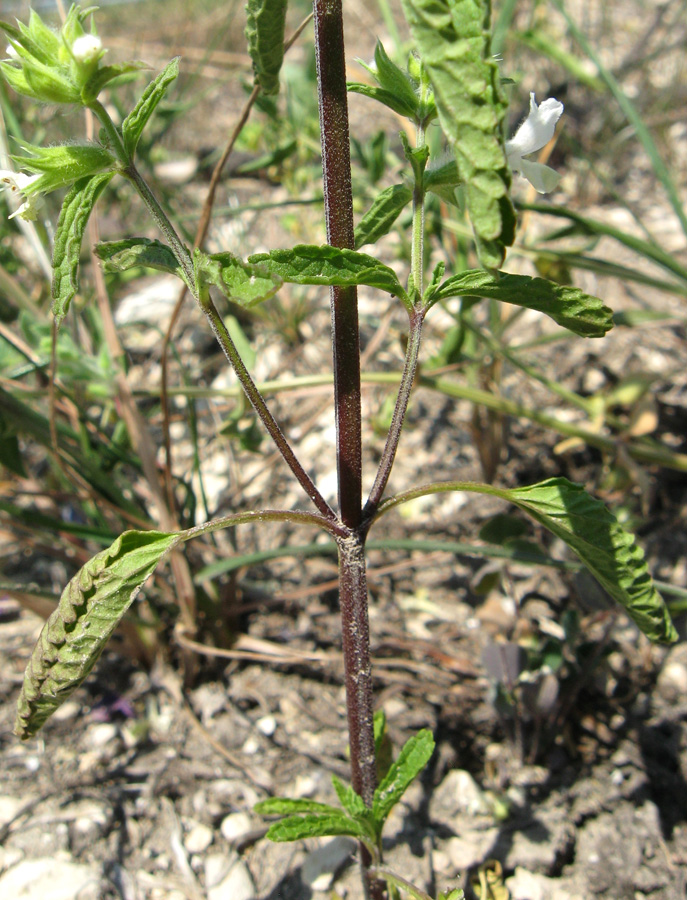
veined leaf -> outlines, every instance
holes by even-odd
[[[252,60],[256,83],[259,84],[265,94],[277,94],[279,90],[279,73],[283,62],[284,48],[285,20],[288,0],[248,0],[246,5],[247,21],[245,32],[248,43],[249,52]]]
[[[354,818],[364,818],[370,815],[371,811],[366,806],[361,796],[355,792],[351,786],[343,783],[336,775],[332,775],[332,783],[342,806],[349,815]]]
[[[291,249],[273,251],[250,256],[247,262],[261,265],[269,272],[277,275],[286,282],[302,284],[336,285],[341,286],[366,285],[386,291],[393,295],[405,298],[406,294],[392,269],[373,257],[353,250],[335,248],[328,245],[298,245]]]
[[[374,836],[362,822],[346,816],[341,810],[335,814],[317,815],[308,815],[288,817],[270,826],[266,835],[271,840],[277,842],[287,842],[300,840],[308,838],[341,835],[347,835],[369,842],[374,841]]]
[[[412,119],[416,110],[417,102],[411,107],[400,97],[396,94],[375,85],[371,85],[359,82],[347,82],[347,90],[367,97],[381,103],[400,115]]]
[[[475,296],[491,298],[545,313],[560,325],[579,335],[587,337],[601,337],[613,327],[612,312],[599,298],[586,294],[577,288],[552,282],[541,278],[503,273],[492,274],[483,270],[469,270],[446,280],[428,298],[428,306],[453,296]]]
[[[379,193],[355,229],[355,246],[356,250],[366,244],[372,244],[388,233],[402,211],[412,199],[412,189],[404,184],[398,184],[388,187]]]
[[[491,54],[489,27],[490,3],[486,0],[402,0],[402,5],[414,40],[431,81],[441,124],[455,154],[461,181],[465,186],[466,202],[475,237],[479,258],[485,269],[498,269],[503,262],[506,247],[513,243],[515,231],[515,214],[509,197],[510,175],[502,140],[502,125],[508,107],[501,87],[498,66]]]
[[[562,478],[553,478],[535,485],[499,492],[566,543],[580,558],[585,565],[610,595],[622,605],[641,630],[652,640],[667,643],[677,641],[677,635],[664,602],[654,586],[642,551],[636,543],[633,535],[623,529],[615,517],[602,502],[589,495],[582,487]]]
[[[53,251],[52,311],[59,327],[79,286],[79,263],[82,240],[88,220],[96,200],[115,173],[107,172],[77,180],[63,201],[57,226]]]
[[[29,661],[17,707],[15,733],[24,740],[30,738],[86,678],[100,655],[107,641],[143,584],[167,552],[182,539],[182,535],[170,533],[129,531],[124,533],[107,549],[97,554],[72,578],[63,592],[57,608],[45,623]]]
[[[168,87],[177,78],[179,71],[179,58],[174,58],[165,68],[146,88],[134,108],[124,120],[122,124],[122,135],[125,147],[130,156],[133,157],[142,132],[156,107],[162,99]]]
[[[179,265],[171,249],[160,241],[137,237],[128,239],[98,243],[94,249],[95,253],[103,262],[105,271],[125,271],[131,268],[140,267],[150,268],[174,274],[183,279],[184,275],[183,270]]]
[[[278,275],[261,266],[246,263],[229,252],[220,253],[209,256],[197,249],[194,253],[194,266],[196,273],[196,278],[219,288],[229,300],[248,308],[255,306],[273,296],[283,284],[283,279]]]
[[[413,780],[426,766],[433,752],[435,745],[432,733],[427,729],[423,729],[408,740],[401,751],[398,758],[390,767],[386,776],[375,791],[373,803],[373,816],[380,830],[390,812]]]
[[[295,799],[276,797],[257,802],[252,809],[260,815],[277,815],[286,816],[310,813],[318,815],[341,815],[341,810],[334,806],[305,798]]]
[[[146,66],[144,63],[125,63],[99,67],[81,91],[81,95],[83,102],[87,105],[93,102],[104,88],[108,84],[113,80],[123,75],[138,71]]]

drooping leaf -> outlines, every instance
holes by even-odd
[[[602,502],[588,494],[582,487],[562,478],[553,478],[538,484],[499,492],[562,540],[577,554],[585,565],[610,595],[622,605],[644,634],[652,640],[667,643],[677,641],[677,635],[666,606],[653,584],[643,552],[636,543],[633,535],[623,529],[615,517]]]
[[[150,268],[176,275],[184,281],[185,277],[183,269],[178,263],[171,249],[160,241],[139,237],[136,237],[117,241],[101,242],[95,246],[94,252],[103,262],[105,271],[125,271],[129,269],[139,267]]]
[[[248,262],[260,265],[269,272],[277,275],[286,282],[302,284],[337,285],[341,286],[366,285],[386,291],[393,295],[405,298],[406,294],[392,269],[373,257],[353,250],[335,248],[328,245],[298,245],[291,249],[271,251],[250,256]]]
[[[425,768],[433,752],[435,745],[432,733],[427,729],[423,729],[408,740],[402,749],[397,760],[392,763],[386,776],[375,791],[373,803],[373,816],[380,829],[391,811],[415,777]]]
[[[355,229],[355,245],[356,251],[366,244],[372,244],[389,232],[399,215],[412,199],[412,189],[404,184],[398,184],[388,187],[379,193]]]
[[[130,156],[133,157],[139,140],[144,128],[158,104],[162,99],[168,87],[177,78],[179,71],[179,58],[174,58],[164,69],[146,88],[134,108],[124,120],[122,124],[122,135],[125,147]]]
[[[110,547],[94,556],[70,581],[61,596],[58,606],[43,627],[26,669],[22,690],[18,701],[15,733],[24,740],[30,738],[83,681],[92,669],[106,643],[143,584],[167,552],[182,539],[180,534],[130,531],[121,535]]]
[[[247,21],[245,32],[253,65],[255,80],[265,94],[277,94],[279,90],[279,73],[283,62],[285,26],[287,0],[248,0],[246,5]]]
[[[248,308],[253,307],[273,296],[283,284],[283,279],[277,274],[270,271],[265,267],[246,263],[229,252],[220,253],[209,256],[196,249],[194,253],[194,266],[196,273],[196,279],[200,279],[219,288],[231,301]]]
[[[491,53],[489,28],[490,6],[488,0],[402,0],[402,5],[414,40],[430,78],[442,127],[454,151],[481,262],[486,269],[498,269],[503,262],[506,247],[513,243],[515,231],[515,214],[509,197],[510,175],[502,139],[502,125],[508,107],[501,87],[498,66]]]
[[[448,279],[436,289],[428,299],[429,307],[439,300],[455,296],[475,296],[491,298],[545,313],[560,325],[579,335],[587,337],[601,337],[613,327],[612,312],[599,298],[589,295],[574,287],[558,284],[541,278],[503,273],[492,274],[483,270],[470,270]]]
[[[82,240],[88,220],[96,200],[113,176],[115,172],[106,172],[89,177],[79,179],[67,194],[63,202],[57,226],[53,251],[52,310],[58,328],[67,313],[69,306],[79,287],[79,263]]]
[[[315,837],[346,835],[365,841],[373,841],[374,837],[362,822],[345,815],[341,810],[335,814],[323,815],[308,815],[288,817],[271,825],[266,834],[267,838],[276,842],[290,842]]]
[[[46,147],[23,143],[22,147],[29,155],[12,157],[21,167],[33,173],[40,174],[40,178],[28,185],[25,194],[52,191],[72,184],[78,180],[106,170],[113,170],[117,160],[107,148],[96,144],[68,144]]]

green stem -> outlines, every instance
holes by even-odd
[[[413,284],[419,298],[422,298],[424,271],[424,241],[425,219],[425,192],[423,174],[415,179],[413,192],[412,236],[411,253],[411,269]],[[424,129],[422,125],[417,125],[417,139],[416,144],[417,148],[423,147],[425,142]]]
[[[336,515],[319,491],[310,477],[303,468],[269,409],[245,365],[219,313],[213,303],[208,289],[204,287],[198,300],[200,307],[206,316],[215,335],[227,359],[234,369],[246,395],[287,464],[309,497],[322,515],[331,522],[337,521]]]

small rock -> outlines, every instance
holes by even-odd
[[[207,878],[208,868],[206,862],[206,887],[208,900],[252,900],[256,897],[255,888],[252,877],[245,863],[235,853],[222,857],[223,867],[218,865],[217,872],[224,868],[225,874],[211,886]]]
[[[260,745],[258,741],[255,736],[251,735],[245,741],[242,748],[242,752],[247,755],[254,755],[260,749]]]
[[[315,891],[326,891],[330,889],[333,883],[337,872],[355,850],[357,844],[352,838],[345,836],[338,836],[323,844],[315,850],[309,853],[301,868],[301,880]]]
[[[434,791],[429,806],[429,814],[432,821],[444,825],[453,830],[457,829],[460,818],[466,815],[473,816],[488,816],[490,812],[489,804],[483,792],[469,773],[464,770],[454,769],[449,772],[441,783]]]
[[[61,705],[52,715],[52,719],[55,721],[67,721],[78,716],[81,711],[81,704],[73,700],[70,700]]]
[[[73,900],[77,897],[81,900],[97,900],[103,895],[99,872],[95,866],[82,865],[52,857],[25,860],[0,876],[0,897],[16,900]]]
[[[20,798],[6,795],[0,796],[0,825],[6,824],[14,818],[27,803],[31,799],[27,797]]]
[[[203,853],[211,845],[213,838],[213,830],[208,826],[199,823],[192,827],[184,839],[184,845],[187,851],[192,854]]]
[[[252,826],[252,822],[250,816],[244,812],[236,812],[225,817],[222,822],[220,828],[222,834],[229,843],[233,843],[251,830]]]
[[[684,645],[679,645],[668,654],[657,680],[657,688],[661,696],[669,702],[674,702],[679,699],[687,697],[687,651]]]
[[[256,727],[261,733],[267,737],[271,737],[275,733],[277,726],[277,722],[274,716],[270,715],[262,717],[256,721]]]
[[[118,727],[113,723],[99,723],[90,726],[87,732],[87,738],[93,748],[100,749],[112,744],[118,738]]]

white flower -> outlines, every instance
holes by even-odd
[[[13,45],[9,44],[6,48],[6,53],[8,58],[12,60],[20,60],[19,54]]]
[[[95,62],[100,57],[102,49],[102,42],[96,35],[88,34],[84,34],[76,39],[73,43],[71,49],[72,54],[77,63],[88,64]]]
[[[8,170],[0,170],[0,187],[19,197],[25,195],[24,201],[21,205],[9,218],[19,216],[27,220],[36,220],[39,209],[43,206],[44,200],[42,195],[38,192],[25,194],[26,190],[42,176],[41,174],[29,175]]]
[[[557,185],[561,176],[551,168],[543,164],[527,160],[522,157],[542,149],[553,137],[556,125],[564,109],[563,104],[554,98],[549,98],[538,106],[535,99],[535,93],[530,93],[530,112],[525,121],[520,125],[512,139],[506,141],[506,152],[509,165],[513,171],[522,174],[539,193],[551,192]]]

